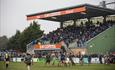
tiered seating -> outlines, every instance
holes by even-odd
[[[111,21],[108,21],[104,23],[100,23],[98,22],[95,24],[91,22],[87,22],[84,24],[79,25],[81,26],[68,26],[64,28],[58,28],[58,29],[54,31],[49,33],[50,34],[45,35],[41,38],[41,42],[49,41],[49,42],[54,44],[55,43],[59,43],[57,42],[63,41],[68,45],[70,43],[74,40],[76,39],[77,43],[78,48],[79,47],[81,47],[85,44],[83,43],[94,37],[98,34],[110,27],[114,24],[115,24],[115,22]]]

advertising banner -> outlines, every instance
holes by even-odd
[[[100,63],[99,60],[99,58],[92,58],[91,61],[91,63]]]
[[[80,7],[78,8],[74,8],[72,9],[59,11],[50,13],[43,14],[31,16],[27,16],[27,20],[38,19],[50,17],[63,15],[74,13],[87,11],[86,10],[86,8],[84,7]]]
[[[53,44],[55,45],[48,44],[44,45],[36,44],[34,45],[34,49],[60,49],[61,47],[61,45],[59,44]]]
[[[40,62],[44,63],[45,62],[45,58],[32,58],[33,60],[33,62]],[[99,58],[91,58],[91,63],[100,63]],[[79,58],[75,57],[71,58],[73,59],[74,63],[79,63]],[[13,62],[21,62],[21,58],[13,58]],[[83,58],[83,63],[88,63],[88,58]],[[102,58],[102,62],[104,63],[104,58]],[[57,61],[58,63],[58,60]]]
[[[13,58],[13,62],[21,62],[21,58]]]
[[[79,58],[72,58],[74,62],[75,63],[79,63]]]
[[[88,58],[83,58],[83,63],[88,63]]]

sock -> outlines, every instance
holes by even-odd
[[[8,68],[8,64],[6,64],[6,68]]]
[[[30,66],[27,66],[27,69],[30,70]]]

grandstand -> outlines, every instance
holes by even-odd
[[[115,10],[100,7],[88,4],[82,4],[84,5],[80,5],[72,7],[55,10],[43,12],[41,13],[37,13],[29,15],[27,15],[27,19],[28,21],[37,19],[41,19],[53,21],[60,22],[60,28],[54,31],[49,33],[50,34],[45,35],[41,38],[36,40],[34,44],[32,42],[27,45],[27,52],[35,53],[35,51],[48,50],[54,50],[59,51],[61,50],[61,46],[65,46],[64,47],[67,52],[72,52],[75,54],[76,54],[80,51],[81,52],[87,53],[91,53],[96,54],[101,52],[104,54],[107,52],[114,52],[115,50],[114,48],[115,44],[113,44],[114,39],[113,41],[114,36],[113,37],[115,30],[114,32],[115,24]],[[95,19],[96,17],[96,20],[92,20]],[[111,51],[109,50],[114,49]],[[106,44],[104,43],[107,42]],[[38,42],[39,40],[39,44]],[[110,42],[111,40],[112,42]],[[104,39],[101,39],[102,38]],[[104,49],[106,50],[103,50]]]
[[[115,52],[115,42],[114,44],[115,40],[115,25],[109,28],[103,32],[97,35],[97,36],[92,39],[88,41],[87,42],[87,46],[88,52],[100,54],[99,53],[105,54],[103,53],[114,52]]]

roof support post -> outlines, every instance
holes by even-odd
[[[60,28],[63,28],[63,21],[61,21],[60,24]]]
[[[106,23],[106,16],[103,16],[104,20],[103,18],[103,23]]]
[[[86,18],[88,19],[88,23],[90,23],[90,17]]]
[[[74,21],[74,26],[76,26],[76,20],[74,18],[73,23]]]

